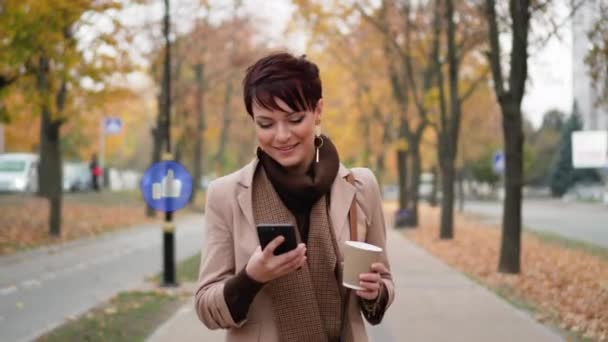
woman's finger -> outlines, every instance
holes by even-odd
[[[296,250],[291,252],[296,252],[294,255],[289,258],[288,258],[281,260],[277,258],[277,259],[281,262],[276,265],[276,271],[281,272],[285,272],[290,269],[295,266],[293,265],[298,265],[305,256],[306,251],[305,247],[301,244]]]
[[[299,258],[299,256],[305,254],[306,250],[306,248],[305,244],[301,243],[296,247],[296,248],[288,252],[278,256],[276,256],[276,260],[277,266],[280,266],[286,263],[288,263],[295,259]]]
[[[388,268],[382,263],[381,262],[377,262],[372,264],[371,269],[373,272],[380,273],[380,274],[387,273],[389,272]]]
[[[282,235],[275,237],[271,242],[269,242],[263,250],[264,255],[267,259],[268,258],[274,255],[274,253],[275,249],[283,243],[285,239]]]
[[[379,282],[381,278],[381,276],[377,273],[361,273],[359,279],[363,281],[375,282]]]
[[[377,282],[372,282],[360,281],[359,284],[360,286],[369,291],[378,291],[380,287],[380,284]]]
[[[302,255],[301,258],[297,258],[281,266],[276,270],[277,274],[282,275],[288,274],[297,269],[307,260],[306,256]]]

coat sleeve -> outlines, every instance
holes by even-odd
[[[357,170],[357,174],[360,178],[363,184],[362,192],[364,196],[368,213],[370,216],[370,221],[366,236],[366,242],[381,247],[383,250],[381,260],[390,272],[381,275],[384,287],[382,290],[377,302],[371,308],[366,305],[361,305],[364,316],[372,324],[379,324],[384,314],[394,300],[395,293],[394,284],[390,270],[390,264],[388,258],[386,242],[386,227],[382,202],[382,198],[377,180],[371,170],[362,168]]]
[[[230,204],[225,202],[226,197],[221,195],[222,191],[215,181],[210,184],[207,191],[205,211],[205,225],[197,290],[195,294],[195,308],[198,316],[202,323],[210,329],[224,329],[240,327],[247,322],[247,318],[237,323],[233,319],[225,299],[224,292],[225,281],[235,275],[235,263],[233,237],[230,225],[231,218]]]

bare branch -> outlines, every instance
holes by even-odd
[[[355,3],[355,8],[363,18],[374,26],[380,32],[385,35],[386,39],[390,44],[399,54],[401,58],[405,58],[406,53],[399,44],[396,39],[391,33],[384,19],[382,22],[374,18],[365,12],[359,3]],[[382,10],[384,11],[387,9],[383,8]]]
[[[482,82],[486,80],[488,75],[490,71],[490,67],[488,67],[484,69],[484,70],[473,82],[469,87],[460,97],[461,104],[462,103],[464,103],[477,89],[482,83]]]
[[[530,46],[534,46],[538,48],[543,48],[552,38],[556,37],[561,40],[561,37],[559,36],[559,32],[565,25],[569,24],[569,22],[576,12],[585,4],[587,0],[573,0],[570,12],[561,22],[556,22],[552,16],[548,18],[551,30],[546,36],[540,37],[536,40],[530,42]],[[536,6],[532,9],[531,13],[535,13],[547,6]],[[543,3],[546,5],[548,3]]]

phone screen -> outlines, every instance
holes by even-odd
[[[281,235],[285,238],[284,242],[275,249],[274,255],[279,255],[290,251],[296,248],[297,244],[294,225],[290,224],[257,224],[258,235],[260,243],[262,250],[265,249],[268,244],[277,237]]]

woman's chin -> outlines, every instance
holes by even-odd
[[[286,168],[292,168],[298,165],[299,164],[299,160],[295,158],[291,157],[286,157],[276,156],[275,160],[283,167]]]
[[[274,160],[280,164],[280,165],[286,169],[292,169],[299,168],[302,163],[302,158],[298,158],[297,156],[290,156],[288,157],[277,155],[273,156],[272,156]]]

